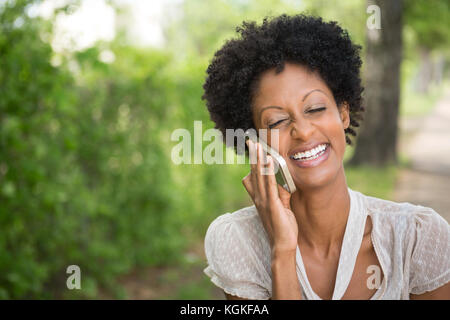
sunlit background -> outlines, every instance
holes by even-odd
[[[264,17],[305,12],[322,16],[326,20],[336,20],[348,31],[353,41],[363,46],[362,57],[366,62],[368,3],[364,0],[329,1],[317,0],[120,0],[38,1],[0,0],[0,299],[65,299],[223,299],[223,295],[203,273],[206,263],[203,250],[203,240],[207,227],[216,216],[252,204],[240,181],[249,171],[248,165],[176,165],[171,160],[171,150],[176,143],[169,138],[176,128],[185,128],[193,133],[194,120],[203,121],[203,131],[214,127],[201,97],[206,68],[216,50],[235,34],[235,28],[245,20],[261,22]],[[369,195],[397,201],[409,201],[432,207],[448,219],[450,204],[447,199],[450,189],[450,142],[449,40],[449,1],[405,0],[402,25],[403,49],[400,74],[397,162],[349,164],[355,148],[348,146],[345,158],[347,181],[350,187]],[[81,271],[81,289],[67,289],[68,265],[78,265]],[[411,151],[417,149],[420,140],[420,155]],[[368,71],[364,68],[363,77],[365,82]]]

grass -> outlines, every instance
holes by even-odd
[[[350,188],[356,191],[358,191],[366,195],[389,200],[392,199],[392,193],[394,190],[396,178],[398,170],[397,166],[392,166],[381,168],[376,168],[366,166],[345,168],[347,183]]]
[[[214,284],[212,284],[210,280],[205,275],[202,279],[190,281],[183,286],[179,288],[178,292],[173,296],[168,298],[171,300],[175,299],[176,300],[203,300],[216,299],[212,297],[212,292],[215,288]]]
[[[378,168],[369,166],[347,167],[345,165],[351,158],[354,152],[354,147],[347,147],[344,156],[344,163],[347,185],[352,189],[360,192],[366,195],[389,200],[392,199],[392,194],[394,190],[398,169],[403,167],[407,167],[410,161],[406,155],[402,154],[399,155],[399,166],[389,166]]]
[[[203,272],[203,270],[206,266],[206,262],[203,257],[198,256],[195,258],[183,259],[183,262],[181,266],[168,272],[163,277],[165,286],[166,285],[172,286],[173,290],[168,291],[161,299],[176,300],[197,300],[220,299],[225,298],[220,289],[217,288]]]

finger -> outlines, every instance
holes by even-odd
[[[267,195],[270,201],[276,200],[278,197],[278,192],[276,179],[274,173],[274,165],[273,158],[269,155],[267,156],[268,162],[267,173],[265,176],[266,187]]]
[[[255,204],[256,205],[254,196],[253,185],[251,181],[251,175],[250,173],[242,179],[242,182],[248,193],[252,199],[252,200]],[[258,214],[265,229],[269,235],[269,238],[272,233],[272,229],[270,224],[267,219],[267,218],[264,214],[264,212],[260,212],[258,209]]]
[[[256,186],[256,174],[255,176],[257,162],[256,159],[256,152],[255,145],[252,140],[248,140],[246,141],[249,151],[249,158],[251,171],[250,172],[250,180],[253,185]]]
[[[250,140],[248,140],[246,141],[249,151],[249,156],[250,166],[252,171],[255,171],[257,162],[256,152],[256,148],[254,143]]]
[[[258,191],[260,195],[265,197],[266,196],[265,177],[264,179],[265,173],[265,168],[263,168],[263,153],[262,146],[258,143],[256,144],[257,148],[257,162],[256,179]]]
[[[290,205],[291,193],[290,193],[281,186],[282,185],[277,184],[278,191],[278,195],[284,207],[290,210],[292,210]]]

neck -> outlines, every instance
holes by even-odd
[[[298,243],[308,247],[319,254],[326,257],[332,252],[338,251],[342,243],[345,230],[350,209],[350,196],[348,192],[343,166],[342,166],[335,180],[328,185],[313,189],[305,190],[300,190],[292,195],[291,202],[291,207],[297,221],[299,234],[298,239]]]

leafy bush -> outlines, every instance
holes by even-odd
[[[173,263],[180,259],[180,252],[191,240],[203,236],[207,226],[214,217],[236,203],[240,203],[245,194],[240,183],[244,168],[234,166],[222,166],[187,165],[175,166],[170,159],[170,132],[179,127],[191,129],[194,120],[210,121],[200,96],[206,62],[199,60],[176,64],[167,52],[132,48],[117,42],[110,44],[100,43],[94,47],[70,56],[56,56],[61,62],[55,66],[55,55],[49,45],[41,39],[50,26],[37,19],[31,19],[24,14],[25,4],[16,1],[15,6],[0,11],[0,153],[0,298],[86,298],[99,296],[101,288],[121,294],[116,281],[117,276],[137,267]],[[66,290],[66,267],[73,264],[81,267],[82,290]],[[99,61],[102,50],[111,50],[115,55],[115,62],[108,64]],[[19,18],[25,21],[21,24],[14,23]]]

